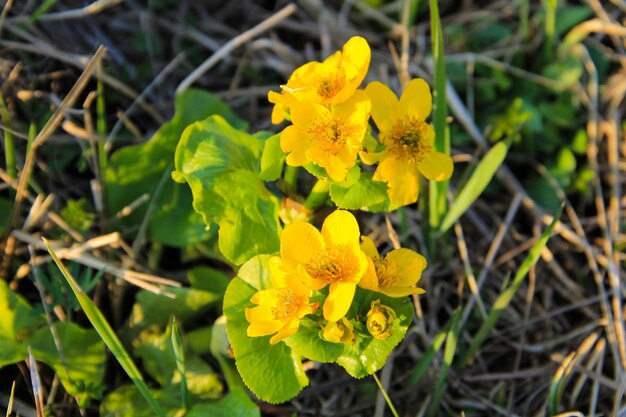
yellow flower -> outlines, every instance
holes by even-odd
[[[272,257],[269,262],[272,284],[273,288],[262,290],[254,294],[250,301],[258,306],[251,308],[245,308],[246,319],[250,324],[247,329],[247,335],[251,337],[264,336],[276,333],[269,341],[272,345],[297,332],[300,322],[303,317],[316,311],[319,303],[308,303],[311,290],[305,276],[292,273],[283,269],[279,257]]]
[[[364,38],[356,36],[348,40],[341,51],[336,52],[321,63],[316,61],[305,64],[294,71],[286,85],[281,86],[282,93],[270,92],[267,99],[275,105],[272,115],[272,123],[281,123],[285,118],[285,114],[295,101],[306,101],[323,105],[328,107],[336,105],[351,97],[363,80],[367,72],[371,56],[371,52],[368,43]]]
[[[334,343],[346,343],[350,342],[354,340],[354,334],[353,327],[349,320],[345,317],[342,317],[339,321],[333,322],[327,322],[327,323],[322,330],[322,338],[327,341]]]
[[[325,219],[320,233],[314,226],[304,222],[298,222],[286,226],[281,237],[280,254],[284,269],[294,271],[305,277],[304,281],[310,280],[311,289],[318,290],[329,285],[329,293],[323,305],[323,313],[325,320],[333,322],[337,321],[346,314],[352,302],[357,284],[367,270],[367,257],[360,247],[359,242],[360,233],[357,221],[351,213],[341,210],[336,210]]]
[[[372,240],[365,236],[362,236],[361,248],[368,256],[368,270],[358,285],[363,288],[382,293],[394,298],[403,297],[412,294],[421,294],[425,292],[423,289],[415,287],[427,265],[426,259],[421,255],[411,250],[403,248],[391,250],[384,258],[381,258]]]
[[[393,324],[396,318],[396,314],[393,309],[380,303],[380,299],[372,302],[370,311],[368,311],[366,325],[368,332],[375,338],[379,340],[384,340],[392,335]]]
[[[379,138],[385,149],[380,154],[366,156],[369,162],[380,161],[373,177],[375,181],[388,182],[388,194],[393,208],[417,202],[419,191],[419,171],[429,180],[442,181],[450,178],[453,170],[453,164],[450,156],[434,150],[434,131],[431,125],[424,121],[431,114],[432,98],[428,85],[421,79],[412,79],[399,100],[389,88],[380,82],[371,82],[365,90],[372,100],[371,114],[379,131]]]
[[[366,93],[359,89],[349,99],[330,110],[319,104],[303,101],[294,103],[291,108],[292,125],[285,128],[280,137],[281,147],[284,152],[289,152],[286,161],[288,165],[299,166],[312,162],[326,169],[329,176],[336,181],[341,181],[345,180],[348,170],[353,167],[367,129],[371,103]]]

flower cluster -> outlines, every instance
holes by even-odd
[[[270,343],[274,344],[297,332],[301,320],[308,315],[316,314],[318,324],[322,323],[320,336],[327,341],[335,343],[347,343],[354,340],[353,320],[358,321],[358,317],[346,318],[358,287],[392,297],[423,293],[422,289],[415,287],[426,265],[424,257],[408,249],[395,249],[382,259],[371,240],[361,236],[358,224],[354,216],[348,211],[336,210],[325,219],[321,232],[307,222],[298,222],[287,225],[281,237],[280,256],[273,256],[269,262],[272,288],[261,290],[254,295],[251,300],[255,307],[246,309],[246,318],[250,324],[247,331],[248,336],[264,336],[273,334]],[[384,339],[390,336],[395,316],[394,310],[375,300],[369,313],[362,318],[370,335],[378,339]],[[322,303],[321,315],[317,310]]]
[[[434,150],[434,130],[426,120],[431,113],[432,99],[429,87],[423,79],[412,79],[399,99],[386,85],[376,81],[372,82],[363,90],[358,88],[364,79],[368,70],[371,54],[367,40],[357,36],[348,40],[342,50],[335,53],[322,62],[310,62],[295,70],[286,84],[281,86],[281,92],[269,91],[268,100],[274,104],[272,122],[276,124],[288,119],[293,123],[284,129],[280,137],[281,148],[287,154],[286,163],[292,166],[301,166],[311,163],[323,168],[333,181],[341,182],[346,180],[348,170],[356,165],[359,155],[362,162],[370,165],[377,164],[372,180],[386,182],[390,209],[413,203],[419,198],[419,181],[418,172],[430,180],[439,181],[449,179],[454,168],[450,156]],[[369,130],[370,115],[379,131],[379,142],[374,146],[364,146]]]

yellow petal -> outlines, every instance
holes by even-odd
[[[417,252],[404,248],[391,250],[385,257],[386,262],[395,264],[397,267],[398,279],[396,287],[410,287],[415,285],[420,280],[422,273],[427,266],[427,262],[425,258]]]
[[[342,53],[339,51],[337,51],[331,55],[324,60],[323,62],[324,66],[331,67],[335,67],[339,65],[342,57]]]
[[[373,176],[373,181],[379,181],[390,182],[397,179],[401,181],[410,167],[408,164],[398,159],[390,153],[388,151],[383,157],[378,166]]]
[[[274,288],[269,288],[271,289],[261,290],[257,292],[251,297],[250,301],[255,304],[259,305],[260,304],[272,306],[275,306],[279,297],[280,297],[280,293]]]
[[[350,212],[343,210],[336,210],[326,218],[322,226],[322,235],[325,241],[328,246],[335,246],[346,245],[352,248],[359,248],[360,233],[359,226],[355,218]]]
[[[357,90],[349,99],[337,106],[333,112],[334,116],[342,119],[352,124],[358,125],[362,125],[364,130],[366,129],[369,116],[371,109],[371,101],[368,95],[362,90]]]
[[[309,262],[311,258],[316,256],[325,249],[325,244],[321,234],[315,227],[308,223],[304,222],[297,222],[287,225],[284,230],[281,237],[280,252],[283,260],[295,267],[296,264],[305,264]]]
[[[413,203],[418,200],[419,190],[419,179],[417,175],[417,169],[413,166],[397,159],[394,157],[390,156],[382,160],[372,178],[376,181],[384,181],[388,183],[388,194],[391,203],[390,210],[405,205]]]
[[[423,156],[425,157],[417,164],[419,170],[428,180],[441,181],[449,179],[451,177],[453,170],[453,163],[451,157],[441,152],[431,152]]]
[[[288,323],[275,334],[270,340],[270,344],[273,345],[290,336],[296,333],[298,329],[300,324],[299,320],[293,320]]]
[[[286,280],[286,276],[288,272],[279,256],[274,256],[269,259],[268,263],[268,267],[270,272],[271,282],[273,288],[283,288],[287,287]]]
[[[292,104],[290,110],[293,124],[295,125],[304,131],[308,130],[309,128],[316,119],[327,120],[331,120],[332,118],[331,113],[323,106],[309,102],[298,101]]]
[[[390,201],[389,211],[399,207],[415,203],[418,199],[419,195],[419,180],[417,176],[414,172],[413,174],[408,174],[406,178],[406,182],[400,181],[388,183],[388,194]]]
[[[399,103],[396,96],[387,86],[380,82],[375,81],[368,84],[365,90],[371,101],[371,115],[379,131],[388,131],[392,128],[393,124],[399,117]]]
[[[379,162],[388,154],[386,150],[381,152],[360,152],[359,154],[359,158],[360,156],[362,162],[368,165],[372,165]]]
[[[415,117],[422,122],[424,120],[430,115],[432,107],[432,96],[428,84],[422,79],[412,79],[409,83],[402,95],[400,99],[400,110],[401,114]]]
[[[361,242],[360,246],[363,251],[366,255],[374,260],[379,260],[380,256],[378,251],[374,243],[369,237],[365,236],[361,236]]]
[[[356,160],[356,154],[353,162],[349,165],[344,164],[338,157],[334,156],[330,156],[328,159],[328,163],[325,167],[328,174],[330,178],[334,181],[340,182],[345,181],[349,168],[353,167]]]
[[[312,140],[308,135],[304,134],[294,126],[292,125],[285,128],[280,135],[280,145],[283,152],[288,152],[287,160],[287,164],[291,166],[300,166],[310,162],[305,152],[313,146]]]
[[[394,287],[392,288],[387,288],[378,290],[388,296],[395,298],[405,297],[412,294],[422,294],[426,292],[422,288],[412,287]]]
[[[266,336],[273,333],[277,331],[283,326],[282,322],[273,320],[275,321],[255,322],[250,324],[247,329],[247,335],[251,337]]]
[[[357,285],[361,287],[372,291],[379,291],[378,281],[376,273],[375,266],[371,258],[369,255],[367,259],[368,263],[368,267],[365,273]]]
[[[328,321],[337,321],[343,317],[348,311],[352,302],[356,288],[356,284],[352,283],[334,283],[330,285],[329,294],[323,306],[323,310],[324,318]]]
[[[297,315],[298,318],[301,319],[305,316],[309,314],[313,314],[317,309],[319,307],[319,303],[314,303],[310,304],[307,304],[300,309]]]
[[[343,46],[342,62],[346,74],[346,78],[360,85],[365,76],[371,59],[371,50],[366,40],[358,35],[349,39]]]
[[[245,315],[246,319],[249,323],[258,322],[268,322],[274,320],[274,316],[272,312],[272,308],[267,305],[260,305],[253,308],[245,308]]]

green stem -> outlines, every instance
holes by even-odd
[[[15,154],[15,143],[12,131],[12,124],[9,112],[2,95],[0,95],[0,116],[5,127],[4,131],[5,157],[7,174],[11,178],[16,178],[17,173],[16,169]]]
[[[283,178],[288,187],[288,192],[294,194],[296,193],[297,189],[297,180],[299,171],[299,167],[292,166],[286,165]]]
[[[377,373],[373,373],[372,375],[385,399],[394,417],[399,417],[399,416],[391,400],[376,374]]]
[[[450,139],[446,123],[447,113],[446,90],[447,78],[445,62],[445,53],[442,29],[439,13],[438,5],[436,0],[430,0],[431,33],[432,47],[432,53],[434,64],[434,102],[433,121],[435,132],[435,150],[450,156]],[[448,181],[439,181],[441,182],[430,181],[429,192],[429,226],[431,231],[437,230],[444,214],[446,210],[446,198],[448,187]],[[434,244],[433,240],[434,236],[431,232],[429,245],[432,250]]]
[[[322,179],[319,179],[313,187],[309,195],[306,199],[304,203],[305,207],[310,210],[314,210],[318,208],[323,205],[326,201],[328,197],[329,191],[330,181]]]

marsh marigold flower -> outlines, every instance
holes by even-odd
[[[259,291],[253,295],[250,301],[258,306],[251,308],[245,308],[246,319],[250,324],[247,329],[247,335],[253,337],[274,334],[270,340],[270,344],[275,344],[287,337],[296,333],[303,317],[316,311],[318,304],[309,302],[309,297],[311,293],[310,285],[306,280],[306,276],[299,275],[285,271],[280,266],[280,260],[277,256],[270,259],[269,265],[271,276],[272,288]]]
[[[321,232],[309,223],[297,222],[286,226],[281,237],[280,250],[282,269],[294,271],[305,277],[304,281],[310,280],[310,288],[317,291],[329,285],[329,292],[323,306],[323,314],[326,321],[335,322],[341,319],[347,312],[352,302],[357,285],[367,270],[367,257],[360,247],[359,240],[360,233],[357,221],[351,213],[343,210],[336,210],[325,219]]]
[[[421,79],[412,79],[399,100],[389,88],[380,82],[371,82],[365,90],[372,100],[371,116],[379,130],[379,138],[385,149],[377,154],[362,154],[367,163],[380,162],[372,178],[376,181],[388,182],[388,194],[393,208],[417,202],[419,191],[419,171],[429,180],[442,181],[450,178],[453,170],[453,164],[450,156],[434,150],[434,131],[431,125],[424,120],[431,114],[432,98],[428,85]]]
[[[420,294],[425,292],[423,289],[415,287],[427,265],[426,259],[421,255],[411,250],[403,248],[391,250],[384,258],[381,258],[372,240],[363,235],[361,246],[362,250],[368,255],[368,269],[364,276],[358,284],[363,288],[382,293],[391,297],[403,297],[412,294]]]
[[[339,320],[335,322],[327,322],[323,328],[321,332],[324,340],[334,343],[348,343],[354,341],[354,334],[353,327],[349,320],[345,316]]]
[[[288,165],[299,166],[312,162],[326,169],[329,176],[336,181],[344,181],[348,171],[354,165],[367,129],[371,103],[366,93],[360,90],[354,93],[350,99],[329,110],[322,105],[304,101],[298,102],[292,105],[291,112],[293,124],[284,129],[280,137],[280,141],[282,150],[289,153],[286,160]]]
[[[268,100],[275,105],[272,115],[272,123],[276,124],[280,123],[285,119],[285,115],[296,101],[305,101],[320,104],[329,108],[349,99],[354,93],[363,80],[367,72],[371,56],[371,52],[368,43],[364,38],[356,36],[348,40],[341,51],[337,51],[323,62],[314,61],[301,66],[293,72],[286,85],[281,86],[282,93],[270,91],[268,95]]]

